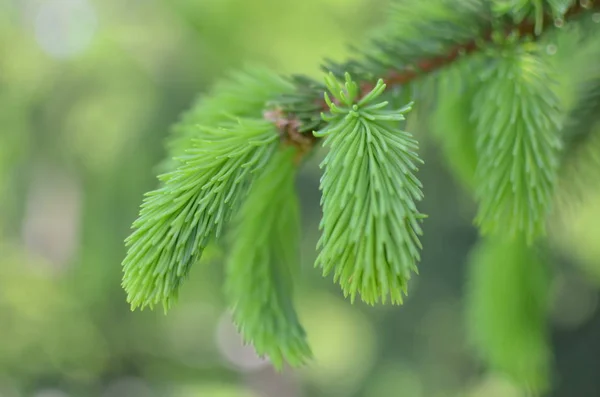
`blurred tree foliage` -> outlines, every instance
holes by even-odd
[[[321,58],[343,59],[349,43],[358,43],[385,13],[387,1],[345,0],[306,0],[302,2],[221,0],[89,1],[3,0],[0,9],[0,397],[41,396],[173,396],[177,397],[342,396],[521,396],[520,391],[498,374],[483,375],[464,342],[462,292],[467,254],[478,235],[470,225],[476,209],[449,178],[448,165],[432,143],[423,142],[428,161],[420,174],[426,188],[422,211],[431,216],[426,228],[420,278],[411,281],[411,293],[404,308],[347,306],[338,290],[314,272],[302,272],[297,290],[299,308],[316,361],[296,373],[276,374],[241,343],[225,313],[222,292],[222,254],[216,249],[204,257],[202,273],[196,271],[168,318],[153,312],[130,313],[120,286],[124,239],[137,212],[141,194],[155,187],[154,169],[164,155],[164,141],[171,126],[194,99],[228,71],[250,62],[265,63],[280,73],[301,72],[316,76]],[[600,190],[586,189],[586,203],[572,209],[564,220],[557,217],[551,230],[559,264],[552,318],[558,377],[556,396],[598,395],[600,384],[595,374],[600,354],[597,283],[600,279],[599,238]],[[318,218],[317,166],[311,163],[298,180],[305,234],[302,243],[304,267],[314,263]],[[427,123],[409,120],[419,135],[426,136]],[[431,129],[436,133],[448,119],[437,113]],[[549,38],[548,53],[568,44]],[[553,59],[582,67],[587,63],[564,59],[559,51]],[[468,186],[469,157],[461,166]],[[560,98],[570,101],[566,92]]]

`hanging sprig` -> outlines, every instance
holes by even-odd
[[[299,235],[300,227],[299,208],[294,183],[296,149],[289,147],[278,152],[252,187],[247,198],[235,220],[236,225],[232,238],[232,245],[227,262],[226,293],[233,312],[233,318],[245,341],[252,344],[259,355],[267,355],[276,368],[281,368],[285,361],[293,366],[300,366],[312,355],[293,305],[293,279],[297,274],[300,260]]]
[[[469,262],[466,294],[467,326],[469,342],[481,358],[491,369],[508,375],[513,381],[535,393],[546,391],[550,384],[549,373],[551,361],[551,352],[548,339],[547,322],[550,293],[550,270],[547,263],[542,260],[537,248],[526,245],[523,239],[515,241],[506,241],[487,238],[478,244],[471,255]]]
[[[160,188],[147,194],[141,209],[139,218],[133,224],[135,230],[127,240],[128,252],[123,264],[124,272],[123,284],[132,308],[150,306],[162,303],[166,311],[177,297],[181,284],[188,275],[190,268],[199,258],[211,238],[218,236],[256,175],[269,161],[279,144],[279,136],[273,124],[261,119],[240,119],[229,123],[220,128],[199,127],[198,137],[192,140],[193,146],[181,160],[181,165],[174,171],[160,177],[162,184]]]
[[[499,233],[510,236],[515,236],[522,232],[529,241],[545,232],[545,220],[550,210],[559,165],[561,117],[558,100],[551,88],[552,81],[546,64],[534,53],[517,47],[509,49],[493,59],[489,68],[482,78],[481,86],[475,95],[473,103],[473,115],[477,129],[477,149],[478,155],[476,196],[479,201],[479,208],[476,220],[483,233]]]
[[[453,70],[459,68],[450,68],[450,70],[440,74],[436,93],[437,97],[435,105],[429,118],[431,125],[431,135],[439,144],[445,160],[448,166],[456,178],[471,192],[475,187],[475,174],[477,166],[476,133],[476,128],[470,117],[474,93],[477,87],[477,82],[471,79],[471,70],[463,70],[459,71]],[[454,82],[462,82],[461,86],[457,86]]]
[[[350,295],[353,301],[358,292],[363,301],[373,304],[380,300],[384,303],[389,295],[392,303],[401,303],[412,271],[416,271],[416,263],[419,259],[421,246],[419,236],[422,232],[420,224],[423,217],[416,208],[416,202],[422,199],[421,183],[414,175],[421,161],[417,154],[418,145],[410,134],[400,129],[400,122],[404,120],[404,114],[410,110],[410,106],[397,110],[388,109],[388,103],[375,101],[385,91],[385,84],[380,80],[373,90],[360,99],[358,87],[347,73],[344,88],[332,74],[325,80],[333,100],[325,93],[325,99],[331,112],[323,116],[328,126],[314,135],[325,138],[324,145],[330,150],[320,167],[325,169],[321,181],[323,217],[320,226],[322,233],[318,246],[321,250],[315,265],[322,267],[324,275],[333,272],[335,281],[339,282],[345,295]]]

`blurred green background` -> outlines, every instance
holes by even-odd
[[[370,307],[345,301],[336,286],[313,268],[319,221],[318,160],[304,167],[298,181],[304,215],[303,246],[304,271],[297,290],[299,310],[315,354],[315,361],[305,369],[278,374],[241,344],[227,316],[220,287],[222,282],[221,253],[216,250],[194,269],[179,302],[167,317],[161,312],[130,312],[120,285],[124,242],[144,193],[156,186],[155,167],[164,154],[163,144],[170,127],[196,97],[229,71],[248,63],[265,64],[282,73],[305,73],[317,76],[322,58],[344,59],[348,45],[355,44],[385,16],[387,0],[127,0],[0,0],[0,397],[119,397],[317,397],[321,396],[482,397],[521,397],[521,393],[499,374],[486,373],[465,345],[462,297],[465,258],[478,237],[471,224],[475,205],[454,183],[423,128],[418,128],[426,164],[421,173],[426,195],[421,211],[428,213],[420,275],[413,281],[404,307]],[[559,221],[552,234],[558,266],[554,290],[555,300],[551,324],[557,382],[555,397],[600,396],[600,318],[597,288],[600,277],[600,194],[573,213],[567,226]]]

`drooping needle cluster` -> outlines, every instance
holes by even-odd
[[[362,300],[371,304],[390,298],[393,303],[401,303],[411,272],[416,271],[416,263],[419,259],[421,246],[419,236],[422,232],[420,224],[423,217],[416,208],[416,202],[422,199],[421,183],[416,177],[417,166],[421,161],[417,154],[418,145],[410,134],[401,130],[404,114],[410,110],[410,106],[397,110],[391,109],[386,101],[376,101],[385,90],[385,84],[380,80],[370,93],[359,99],[357,85],[347,73],[345,87],[341,86],[332,74],[327,80],[327,86],[334,100],[324,94],[331,113],[323,116],[328,126],[314,135],[325,138],[324,145],[330,150],[321,165],[324,171],[321,181],[323,216],[321,223],[322,235],[318,245],[321,250],[316,263],[322,267],[325,275],[333,272],[335,280],[339,282],[345,294],[354,299],[358,292]]]

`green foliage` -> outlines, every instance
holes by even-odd
[[[523,385],[535,392],[545,391],[549,386],[550,349],[548,345],[546,318],[549,294],[549,269],[535,248],[526,245],[523,241],[506,241],[486,239],[477,246],[471,255],[467,277],[467,290],[466,297],[468,333],[470,341],[479,354],[492,369],[508,375],[519,385]]]
[[[268,356],[276,368],[281,368],[284,360],[294,366],[302,365],[311,355],[303,329],[299,323],[292,299],[293,279],[299,267],[299,237],[300,224],[298,202],[294,186],[296,168],[294,161],[296,150],[288,147],[275,155],[252,187],[246,200],[236,218],[236,225],[232,238],[232,245],[227,262],[226,292],[233,310],[234,321],[238,326],[246,342],[252,343],[258,354]]]
[[[562,105],[552,114],[565,120],[559,132],[565,148],[560,152],[552,208],[569,206],[560,223],[551,215],[548,242],[538,238],[540,251],[558,251],[567,266],[581,262],[589,274],[598,274],[598,181],[600,162],[600,14],[600,0],[395,0],[391,2],[309,0],[301,2],[221,0],[136,1],[89,0],[76,2],[0,2],[0,396],[74,395],[152,395],[148,387],[159,384],[163,397],[244,395],[266,391],[267,383],[227,387],[240,379],[226,362],[247,367],[249,349],[238,350],[236,335],[215,326],[227,301],[242,337],[277,366],[310,364],[288,388],[306,389],[310,397],[352,395],[397,396],[514,396],[520,392],[500,389],[496,376],[488,377],[473,368],[461,342],[460,307],[452,302],[461,287],[449,276],[472,241],[468,216],[453,207],[455,191],[427,139],[435,139],[449,169],[484,204],[503,192],[480,187],[484,183],[511,180],[498,217],[514,223],[513,205],[541,210],[521,197],[534,198],[540,184],[530,187],[530,176],[553,170],[535,162],[510,180],[500,166],[516,137],[521,120],[498,127],[517,96],[522,110],[522,95],[487,97],[481,94],[499,74],[488,70],[502,62],[497,42],[518,31],[511,45],[526,50],[536,41],[543,77]],[[327,155],[314,131],[333,130],[356,116],[370,125],[356,132],[337,130],[325,137],[339,160],[325,166],[331,193],[339,198],[354,188],[344,208],[330,204],[323,218],[335,230],[321,250],[348,256],[347,262],[337,261],[331,271],[348,266],[359,248],[350,233],[376,243],[389,234],[384,254],[352,264],[361,278],[371,268],[371,280],[403,278],[385,267],[401,264],[407,225],[393,210],[376,216],[357,207],[379,200],[406,211],[398,196],[407,192],[397,181],[411,175],[397,170],[398,142],[407,137],[397,129],[410,131],[419,142],[419,154],[428,164],[416,174],[424,183],[425,207],[409,196],[421,211],[437,214],[427,222],[421,291],[411,298],[411,310],[362,313],[297,273],[301,256],[312,257],[314,234],[312,228],[300,239],[294,175],[314,155]],[[520,228],[509,242],[500,243],[511,231],[501,227],[478,246],[472,258],[486,260],[487,266],[473,266],[469,296],[474,296],[470,337],[488,368],[511,375],[516,384],[543,391],[549,369],[545,330],[546,270]],[[248,68],[231,74],[198,100],[173,129],[157,190],[149,195],[129,245],[129,254],[121,270],[122,238],[149,178],[166,125],[193,88],[201,89],[249,57],[290,72],[315,71],[314,59],[324,52],[336,59],[344,41],[353,43],[348,62],[327,64],[340,82],[349,71],[359,89],[351,105],[357,105],[381,77],[388,87],[365,108],[389,100],[385,107],[358,110],[329,95],[341,118],[320,116],[327,107],[321,75],[281,77],[263,68]],[[558,286],[552,321],[561,327],[592,329],[593,287],[568,272]],[[594,358],[593,354],[560,354],[558,381],[569,396],[589,395],[581,381]],[[169,315],[128,313],[118,281],[125,270],[123,282],[133,307],[172,306]],[[413,99],[417,105],[406,121],[367,119],[400,108]],[[299,181],[298,193],[310,206],[316,169],[311,166]],[[516,78],[506,85],[515,92],[531,86],[531,69],[515,67]],[[381,137],[364,145],[374,154],[352,157],[364,131]],[[61,14],[61,36],[48,36],[47,18]],[[536,137],[531,156],[547,153],[537,146],[545,137],[537,126],[527,137]],[[187,273],[191,275],[185,301],[173,304]],[[309,226],[322,214],[320,208],[308,208],[303,217]],[[478,124],[477,107],[490,107],[490,122]],[[374,39],[363,46],[366,24],[376,27]],[[491,154],[482,159],[476,143],[481,137]],[[370,296],[390,300],[376,284]],[[402,282],[387,284],[402,298]],[[143,16],[133,24],[122,23],[132,14]],[[407,363],[406,357],[418,357],[418,369]],[[489,144],[497,126],[499,145]],[[394,149],[376,151],[383,141]],[[312,336],[309,349],[303,328]],[[294,394],[293,390],[278,390],[278,395]],[[526,103],[544,104],[533,96]],[[567,332],[570,342],[580,332]],[[92,29],[100,17],[102,30]],[[223,269],[225,295],[220,293]],[[420,337],[412,338],[417,323]]]
[[[322,234],[319,244],[321,250],[315,265],[322,266],[324,275],[334,272],[334,281],[339,282],[345,295],[351,295],[352,301],[359,292],[363,301],[374,305],[380,298],[384,303],[388,295],[393,303],[401,303],[411,271],[416,271],[416,263],[419,259],[421,245],[418,236],[422,233],[420,223],[423,217],[417,210],[415,202],[422,199],[421,182],[413,175],[421,161],[416,152],[418,148],[417,143],[410,134],[400,130],[400,122],[404,120],[403,114],[410,110],[410,106],[398,110],[388,109],[388,103],[375,101],[385,89],[385,84],[381,81],[365,96],[358,100],[358,88],[348,73],[343,89],[332,73],[326,80],[327,86],[334,99],[325,94],[325,99],[331,112],[323,117],[328,124],[326,128],[314,134],[319,137],[325,137],[324,145],[330,149],[321,166],[325,170],[321,181],[323,216],[321,224]]]
[[[482,77],[481,87],[475,95],[473,105],[473,117],[476,121],[478,162],[477,171],[477,196],[479,208],[476,220],[484,233],[499,233],[509,236],[520,236],[522,231],[529,242],[545,232],[545,219],[550,210],[558,168],[561,145],[560,137],[561,117],[558,100],[550,87],[551,77],[548,67],[537,54],[518,47],[509,48],[491,61],[489,67]]]
[[[476,146],[476,128],[470,116],[472,111],[474,88],[468,86],[458,87],[453,84],[442,84],[438,92],[438,99],[432,112],[431,123],[431,131],[434,138],[439,143],[447,163],[451,168],[452,172],[463,185],[470,190],[475,189],[475,173],[478,161]],[[462,73],[458,75],[452,73],[452,77],[459,78],[453,81],[468,81]],[[442,79],[449,79],[445,75]]]
[[[592,133],[599,122],[598,114],[600,110],[600,72],[597,77],[586,81],[584,86],[580,89],[577,102],[571,111],[564,127],[566,144],[570,147],[576,146],[582,144],[586,139]]]
[[[210,127],[197,127],[200,132],[193,141],[193,146],[181,159],[181,165],[174,171],[161,176],[162,187],[152,192],[148,193],[142,205],[139,218],[133,224],[135,230],[127,240],[129,250],[123,263],[124,273],[123,284],[132,308],[150,306],[162,303],[166,311],[178,295],[180,286],[188,275],[191,266],[200,258],[203,250],[213,237],[218,236],[256,175],[268,162],[277,149],[279,138],[274,126],[270,122],[260,119],[241,119],[223,124],[220,128]]]
[[[575,0],[493,0],[493,10],[497,16],[508,15],[517,23],[521,23],[527,18],[532,18],[535,22],[535,33],[539,35],[542,31],[546,12],[549,11],[554,18],[558,20],[562,19],[567,11],[575,2]]]
[[[579,142],[593,142],[600,92],[595,71],[592,87],[577,93],[569,118],[564,77],[554,80],[562,62],[550,59],[557,46],[536,36],[547,30],[553,17],[560,26],[565,15],[584,10],[572,0],[436,0],[395,2],[388,23],[356,58],[344,63],[326,62],[329,73],[324,85],[300,74],[287,80],[262,69],[249,69],[216,86],[212,95],[198,101],[175,128],[169,146],[168,172],[160,177],[161,187],[147,196],[129,239],[123,284],[133,308],[163,304],[166,310],[177,297],[179,288],[209,242],[219,236],[231,217],[236,215],[227,262],[226,293],[235,322],[245,341],[280,368],[287,362],[295,367],[304,363],[312,356],[293,304],[293,278],[299,263],[299,215],[294,183],[295,169],[320,139],[328,151],[321,165],[322,216],[316,263],[354,303],[357,295],[367,304],[390,301],[399,305],[420,259],[423,214],[416,208],[423,195],[421,182],[415,175],[421,162],[416,139],[404,130],[405,116],[413,104],[395,109],[414,95],[426,106],[418,110],[428,112],[427,104],[435,104],[430,124],[451,169],[473,194],[479,205],[475,221],[486,237],[471,257],[468,308],[471,341],[491,368],[510,374],[515,381],[537,392],[548,388],[549,356],[545,332],[548,274],[531,243],[546,233],[546,220],[554,204],[559,176],[566,167],[564,146],[584,159]],[[386,91],[385,80],[395,87]],[[575,34],[564,42],[579,40]]]
[[[310,134],[315,130],[320,129],[323,125],[323,121],[320,114],[322,108],[320,100],[326,87],[323,84],[311,78],[304,76],[294,76],[292,80],[295,86],[294,92],[290,94],[286,93],[277,98],[275,102],[280,109],[286,114],[294,114],[300,122],[298,132]]]
[[[594,133],[600,122],[599,112],[600,108],[600,70],[597,66],[600,61],[600,39],[594,35],[594,31],[586,24],[582,24],[567,44],[579,49],[569,53],[572,63],[566,66],[574,69],[575,75],[569,78],[574,99],[569,109],[569,113],[564,124],[563,133],[566,149],[564,154],[568,155],[570,150],[585,146],[588,139],[593,138]]]
[[[588,81],[579,93],[577,102],[571,111],[564,126],[565,153],[563,157],[557,199],[559,205],[564,209],[574,208],[580,205],[581,201],[586,195],[590,188],[599,185],[598,169],[600,169],[600,75],[599,78]]]
[[[357,79],[375,81],[378,77],[387,75],[391,72],[407,68],[418,73],[423,65],[416,61],[445,54],[458,44],[462,44],[482,35],[488,25],[490,17],[486,0],[429,0],[427,1],[396,1],[391,4],[387,22],[374,34],[370,44],[361,49],[355,49],[357,58],[344,63],[327,61],[325,69],[334,73],[338,78],[343,79],[344,73],[349,72]]]
[[[577,0],[545,0],[544,2],[547,7],[551,12],[554,17],[558,19],[563,18],[567,11],[571,7],[575,4]]]
[[[583,202],[600,184],[597,171],[600,166],[600,70],[597,66],[600,62],[600,36],[595,32],[599,24],[592,18],[582,18],[581,23],[563,29],[547,39],[549,43],[556,43],[559,55],[556,67],[570,72],[561,74],[563,96],[566,110],[568,110],[562,131],[562,138],[564,142],[564,148],[561,160],[560,175],[556,198],[556,205],[568,223],[573,210],[580,208]]]
[[[521,22],[526,18],[532,15],[535,15],[535,25],[536,33],[540,33],[543,26],[544,10],[542,0],[497,0],[492,2],[493,4],[493,10],[497,16],[508,15],[517,23]]]
[[[233,73],[227,78],[220,81],[214,86],[209,95],[202,94],[174,127],[167,145],[168,151],[166,161],[161,165],[161,169],[169,171],[177,167],[177,158],[184,154],[189,147],[191,139],[199,137],[201,131],[197,128],[198,124],[209,126],[215,126],[230,120],[230,114],[239,117],[252,117],[261,118],[267,103],[277,96],[293,92],[294,86],[288,81],[269,70],[263,67],[253,66]]]

